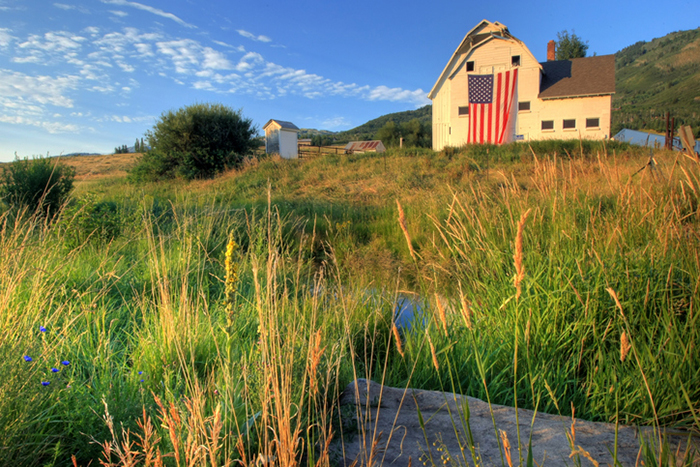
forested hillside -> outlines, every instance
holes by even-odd
[[[693,30],[673,32],[663,37],[654,39],[650,42],[640,41],[616,53],[616,93],[613,98],[613,134],[623,128],[660,131],[665,130],[665,117],[667,110],[676,120],[676,127],[681,124],[691,125],[696,135],[700,135],[700,28]]]

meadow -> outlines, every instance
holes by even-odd
[[[700,431],[700,328],[697,308],[700,295],[700,163],[680,153],[644,150],[617,143],[574,141],[457,148],[391,150],[384,154],[331,154],[303,160],[255,159],[212,180],[133,184],[125,176],[82,176],[59,218],[50,223],[30,213],[2,212],[0,227],[0,465],[244,465],[337,465],[329,444],[351,429],[353,417],[338,410],[338,395],[354,378],[367,378],[392,386],[452,391],[501,404],[594,420],[643,425],[697,435]],[[413,296],[424,312],[424,322],[410,330],[397,328],[392,315],[398,299]]]

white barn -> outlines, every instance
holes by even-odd
[[[271,119],[264,125],[263,129],[265,132],[265,146],[267,154],[279,154],[282,158],[289,159],[298,158],[298,134],[299,128],[291,122]]]
[[[615,90],[615,72],[614,55],[598,56],[558,61],[554,60],[554,40],[548,44],[548,61],[539,63],[524,43],[511,35],[507,27],[499,23],[483,20],[466,35],[450,59],[428,96],[433,102],[433,150],[440,150],[446,146],[460,146],[467,143],[490,143],[499,144],[517,140],[564,139],[604,139],[610,137],[612,95]]]

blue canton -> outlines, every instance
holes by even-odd
[[[469,102],[472,104],[492,104],[493,88],[493,75],[468,75],[468,84]]]

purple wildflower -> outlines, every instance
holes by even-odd
[[[31,362],[33,361],[32,357],[31,357],[27,355],[26,355],[23,357],[26,362]]]

